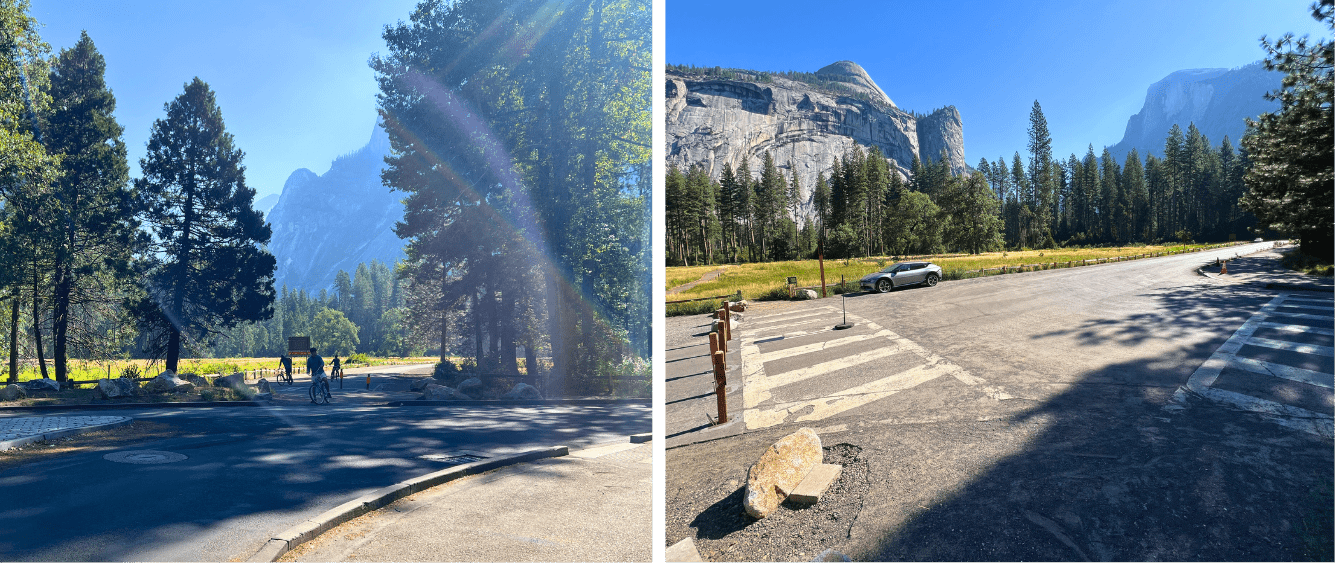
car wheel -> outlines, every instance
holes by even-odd
[[[931,287],[936,285],[939,280],[939,276],[934,273],[928,275],[925,282],[927,286]]]
[[[878,280],[876,284],[877,291],[880,293],[885,293],[891,291],[893,284],[887,279],[882,278]]]

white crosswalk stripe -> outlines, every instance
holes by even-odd
[[[742,371],[744,378],[744,420],[748,429],[764,428],[784,423],[818,421],[869,404],[943,376],[952,376],[969,385],[981,385],[984,381],[905,338],[872,322],[854,315],[848,315],[848,319],[868,332],[846,336],[829,328],[837,310],[826,307],[820,309],[778,314],[749,319],[746,325],[738,331],[741,345]],[[813,397],[776,399],[775,393],[778,389],[839,371],[878,361],[898,354],[912,354],[920,359],[908,363],[898,362],[905,368],[893,374]],[[831,339],[762,353],[759,346],[766,343],[816,335],[830,333]],[[768,373],[766,365],[782,360],[784,366],[799,365],[777,373]],[[803,362],[804,358],[812,355],[821,359]],[[839,357],[831,359],[831,351],[839,353]]]
[[[1333,321],[1333,301],[1282,292],[1255,313],[1191,375],[1186,385],[1175,394],[1175,403],[1166,408],[1181,409],[1188,392],[1241,409],[1258,413],[1278,424],[1329,438],[1336,434],[1331,410],[1334,375],[1330,367],[1320,371],[1279,362],[1288,362],[1311,367],[1332,366],[1333,346],[1312,343],[1312,341],[1330,342],[1333,328],[1307,326],[1306,321]],[[1290,387],[1287,396],[1308,396],[1307,408],[1288,403],[1300,399],[1263,398],[1253,394],[1267,395],[1265,382],[1279,380],[1302,384]],[[1220,378],[1229,368],[1259,380],[1261,384],[1228,389],[1220,386]],[[1255,335],[1261,329],[1267,329],[1267,336]],[[1311,313],[1295,313],[1292,309],[1302,309]]]

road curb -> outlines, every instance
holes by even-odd
[[[85,404],[14,406],[0,407],[0,412],[21,411],[87,410],[138,409],[171,408],[235,407],[247,407],[270,406],[269,402],[243,401],[192,402],[131,403]]]
[[[394,407],[423,406],[445,406],[460,405],[477,406],[488,405],[505,406],[546,405],[604,405],[639,404],[652,405],[652,399],[564,399],[542,400],[405,400],[388,402],[385,406]]]
[[[274,536],[259,550],[246,561],[255,562],[272,562],[296,547],[343,523],[388,505],[401,498],[465,476],[477,474],[515,464],[553,457],[561,457],[569,454],[568,446],[556,446],[527,451],[516,455],[494,458],[452,467],[403,481],[394,485],[382,488],[328,510],[315,517],[302,522]]]
[[[134,419],[126,417],[125,420],[95,425],[71,428],[30,436],[0,441],[0,452],[37,442],[46,441],[91,431],[130,424]]]

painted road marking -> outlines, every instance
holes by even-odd
[[[1296,314],[1278,310],[1308,299],[1296,299],[1289,293],[1281,293],[1257,311],[1191,375],[1187,383],[1176,392],[1174,402],[1166,409],[1182,409],[1188,391],[1204,398],[1260,414],[1277,424],[1328,438],[1336,436],[1336,427],[1332,414],[1315,412],[1299,407],[1213,387],[1225,367],[1233,367],[1256,374],[1280,378],[1327,389],[1329,393],[1333,388],[1333,374],[1284,365],[1238,355],[1246,344],[1316,356],[1332,356],[1332,347],[1301,344],[1253,336],[1256,329],[1264,327],[1281,330],[1294,334],[1312,333],[1331,335],[1332,330],[1282,322],[1289,319],[1333,320],[1331,315]]]
[[[1255,373],[1274,376],[1299,382],[1333,389],[1333,374],[1329,374],[1250,358],[1235,357],[1230,360],[1230,366],[1238,368]]]
[[[759,344],[824,333],[840,335],[827,327],[773,334],[778,331],[830,320],[827,316],[836,311],[828,310],[807,314],[770,316],[762,320],[774,320],[781,323],[759,328],[752,325],[740,332],[742,369],[745,380],[743,420],[748,429],[766,428],[784,423],[796,413],[811,410],[793,419],[795,423],[821,420],[876,401],[941,377],[949,375],[971,386],[983,384],[984,380],[924,349],[917,344],[856,315],[849,315],[849,320],[868,329],[872,333],[846,336],[761,354]],[[902,353],[911,353],[921,359],[909,362],[907,368],[897,373],[822,396],[788,401],[774,401],[772,390]],[[803,366],[780,373],[767,374],[765,364],[777,360],[799,358],[833,348],[868,342],[876,346],[840,358]],[[1011,397],[996,390],[999,397]]]
[[[1257,326],[1261,327],[1270,328],[1292,333],[1300,334],[1307,333],[1323,335],[1336,335],[1336,331],[1323,328],[1272,322],[1262,322]]]
[[[1334,356],[1333,348],[1325,346],[1296,343],[1259,337],[1251,337],[1249,344],[1276,349],[1330,357]]]
[[[762,362],[769,362],[836,347],[843,345],[860,342],[879,337],[889,337],[894,335],[888,331],[882,331],[875,333],[858,335],[805,345],[762,354]]]

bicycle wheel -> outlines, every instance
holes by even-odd
[[[316,388],[316,402],[320,404],[327,404],[331,397],[329,391],[328,380],[322,379]]]
[[[318,386],[316,382],[313,382],[310,387],[308,393],[310,399],[313,403],[317,403],[318,391]]]

